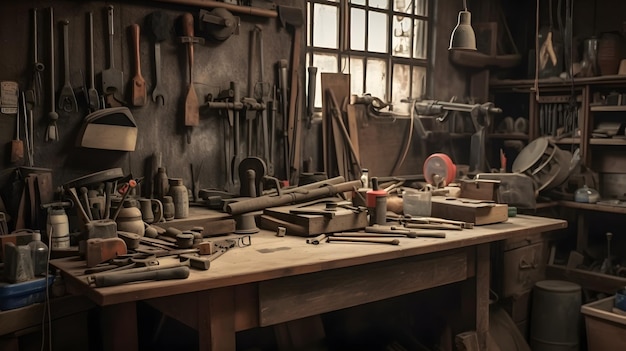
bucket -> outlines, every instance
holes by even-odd
[[[556,280],[544,280],[536,283],[533,290],[530,332],[530,346],[533,351],[579,351],[579,334],[581,299],[581,287],[577,284],[569,282]]]

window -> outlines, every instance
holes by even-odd
[[[407,113],[410,105],[401,103],[402,99],[410,97],[416,98],[422,96],[426,78],[429,55],[428,50],[430,0],[307,0],[307,44],[306,59],[308,65],[318,67],[315,107],[322,107],[320,72],[349,73],[351,77],[351,93],[360,95],[368,93],[394,104],[394,111]]]

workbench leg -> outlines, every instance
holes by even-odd
[[[137,310],[135,301],[125,303],[107,306],[102,307],[101,314],[101,324],[103,349],[106,351],[120,350],[131,351],[138,350]]]
[[[235,289],[232,287],[226,287],[200,292],[198,294],[198,322],[199,348],[201,351],[222,350],[236,350],[235,309]]]
[[[489,309],[490,273],[490,243],[477,245],[476,250],[476,329],[480,350],[487,350],[487,341],[489,329]]]

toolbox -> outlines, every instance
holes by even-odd
[[[593,302],[581,306],[581,311],[585,318],[588,350],[592,351],[599,350],[622,350],[626,349],[626,316],[612,312],[615,302],[615,297],[612,296]]]
[[[54,281],[54,275],[47,275],[49,276],[18,283],[14,283],[0,282],[0,310],[9,310],[18,308],[44,301],[46,294],[46,283],[49,287]]]

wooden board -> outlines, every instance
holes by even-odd
[[[487,203],[472,199],[458,198],[432,197],[432,203],[431,216],[436,217],[473,223],[476,225],[483,225],[502,222],[508,220],[508,205],[504,204]]]
[[[323,215],[311,214],[298,214],[290,213],[291,210],[324,210],[325,204],[321,203],[307,206],[298,205],[294,205],[270,208],[264,210],[264,214],[303,227],[305,231],[305,236],[309,236],[327,233],[352,230],[364,228],[368,225],[367,216],[367,212],[363,211],[356,213],[352,210],[341,208],[336,209],[334,218],[328,218]],[[292,234],[297,235],[302,235],[297,231],[293,231]]]

